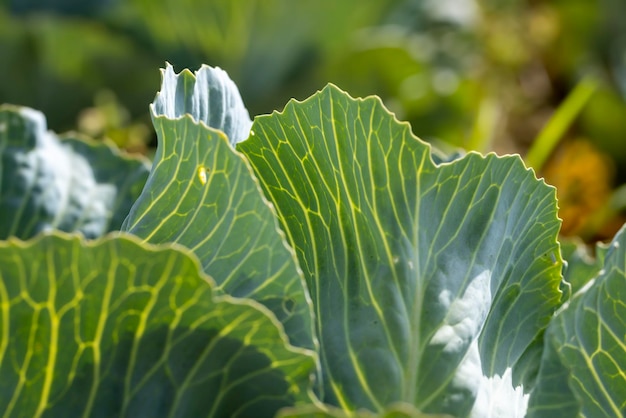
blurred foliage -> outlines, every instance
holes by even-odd
[[[95,138],[106,137],[112,140],[118,147],[123,148],[130,152],[145,154],[149,153],[147,146],[148,138],[150,130],[146,124],[141,122],[133,122],[126,108],[118,101],[116,96],[110,90],[101,90],[96,94],[93,107],[87,108],[81,111],[78,117],[77,126],[79,131]]]
[[[222,67],[234,78],[252,115],[267,113],[284,105],[290,97],[304,98],[330,81],[358,96],[376,94],[422,138],[453,148],[525,154],[546,125],[580,80],[593,78],[596,88],[545,146],[553,157],[533,168],[559,187],[565,234],[581,234],[590,239],[611,235],[611,226],[623,210],[614,194],[626,180],[626,28],[623,23],[626,7],[624,0],[384,0],[373,2],[352,0],[6,0],[0,10],[0,101],[30,106],[44,111],[55,131],[77,128],[96,137],[106,136],[132,151],[148,152],[149,128],[148,106],[159,84],[159,69],[168,60],[178,69],[199,67],[203,63]]]

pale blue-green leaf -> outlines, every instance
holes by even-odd
[[[311,352],[290,346],[280,324],[267,309],[257,303],[212,294],[212,281],[199,270],[197,260],[181,247],[155,246],[142,243],[134,236],[120,234],[86,242],[78,237],[57,233],[24,242],[13,239],[0,242],[0,405],[1,417],[150,417],[272,417],[279,408],[309,399],[310,375],[316,364]]]
[[[205,65],[193,73],[186,69],[179,74],[174,73],[172,65],[168,64],[162,72],[162,85],[151,107],[154,116],[163,116],[173,119],[189,114],[196,120],[225,133],[231,143],[235,144],[247,138],[249,133],[252,122],[248,112],[244,105],[236,85],[223,70]]]
[[[238,297],[253,298],[271,309],[283,324],[293,344],[308,348],[314,348],[312,310],[306,287],[293,250],[288,246],[280,229],[274,212],[263,195],[246,160],[234,150],[223,132],[207,126],[184,112],[190,101],[202,109],[207,107],[198,103],[202,98],[189,89],[172,90],[172,81],[166,77],[174,77],[170,67],[165,71],[162,91],[169,95],[159,94],[153,106],[153,121],[159,141],[152,169],[145,188],[125,221],[123,229],[153,243],[175,242],[192,250],[200,260],[203,270],[214,278],[220,291]],[[188,86],[195,81],[188,71],[182,73],[178,82],[180,86]],[[210,67],[204,67],[198,74],[208,74]],[[159,106],[167,110],[165,115],[158,113]],[[176,118],[167,117],[180,114],[184,115]]]
[[[349,409],[383,410],[390,403],[404,401],[425,412],[468,416],[485,379],[505,376],[509,369],[521,376],[532,374],[533,362],[518,362],[537,345],[542,346],[541,335],[560,300],[561,260],[557,239],[559,227],[555,191],[525,168],[519,156],[501,157],[471,153],[450,163],[434,164],[428,145],[413,136],[408,124],[399,123],[376,98],[354,99],[332,85],[303,102],[290,102],[283,112],[255,118],[250,138],[236,147],[248,157],[265,192],[275,206],[290,244],[295,248],[313,299],[323,372],[323,401]]]
[[[578,416],[595,417],[614,417],[626,415],[626,347],[625,340],[626,328],[626,228],[622,227],[603,256],[603,266],[598,276],[586,284],[565,308],[552,321],[546,333],[546,346],[537,385],[531,394],[528,417]]]
[[[147,179],[149,168],[147,160],[125,156],[108,144],[68,137],[61,139],[47,130],[45,117],[39,112],[28,108],[4,105],[0,109],[0,238],[14,237],[29,238],[44,230],[57,229],[69,232],[78,231],[92,239],[119,228]]]

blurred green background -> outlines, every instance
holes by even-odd
[[[626,1],[620,0],[393,0],[4,0],[0,9],[0,102],[30,106],[46,113],[50,129],[60,132],[76,129],[94,137],[107,137],[129,151],[149,153],[155,142],[147,109],[160,85],[160,68],[170,61],[178,72],[184,68],[196,69],[203,63],[224,68],[235,81],[252,116],[280,109],[291,98],[303,99],[331,81],[354,96],[377,95],[402,120],[410,121],[416,135],[445,149],[461,148],[483,152],[520,153],[550,184],[557,185],[564,235],[577,235],[589,240],[609,238],[624,221],[626,194]],[[543,152],[549,159],[533,158]]]

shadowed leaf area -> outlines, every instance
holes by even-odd
[[[599,249],[602,253],[601,268],[594,277],[551,322],[546,332],[546,345],[542,359],[538,384],[529,401],[529,418],[553,417],[556,411],[564,416],[623,416],[626,412],[626,377],[623,372],[626,368],[626,348],[623,343],[626,329],[626,228],[622,227],[607,249]]]
[[[68,232],[80,232],[90,238],[99,237],[110,231],[119,230],[132,205],[139,195],[148,175],[149,165],[146,160],[124,155],[111,145],[99,143],[70,136],[60,138],[47,130],[45,117],[39,112],[28,108],[6,105],[1,105],[0,110],[0,218],[0,238],[5,239],[12,236],[27,239],[41,232],[56,229]]]

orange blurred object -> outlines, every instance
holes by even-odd
[[[546,182],[556,187],[559,206],[559,215],[563,220],[561,234],[565,236],[582,235],[584,239],[591,232],[595,235],[596,231],[589,231],[589,227],[593,220],[595,215],[605,207],[611,196],[615,170],[613,161],[594,146],[590,141],[583,139],[577,139],[572,141],[564,142],[548,162],[543,172]],[[605,225],[598,225],[599,229]]]

